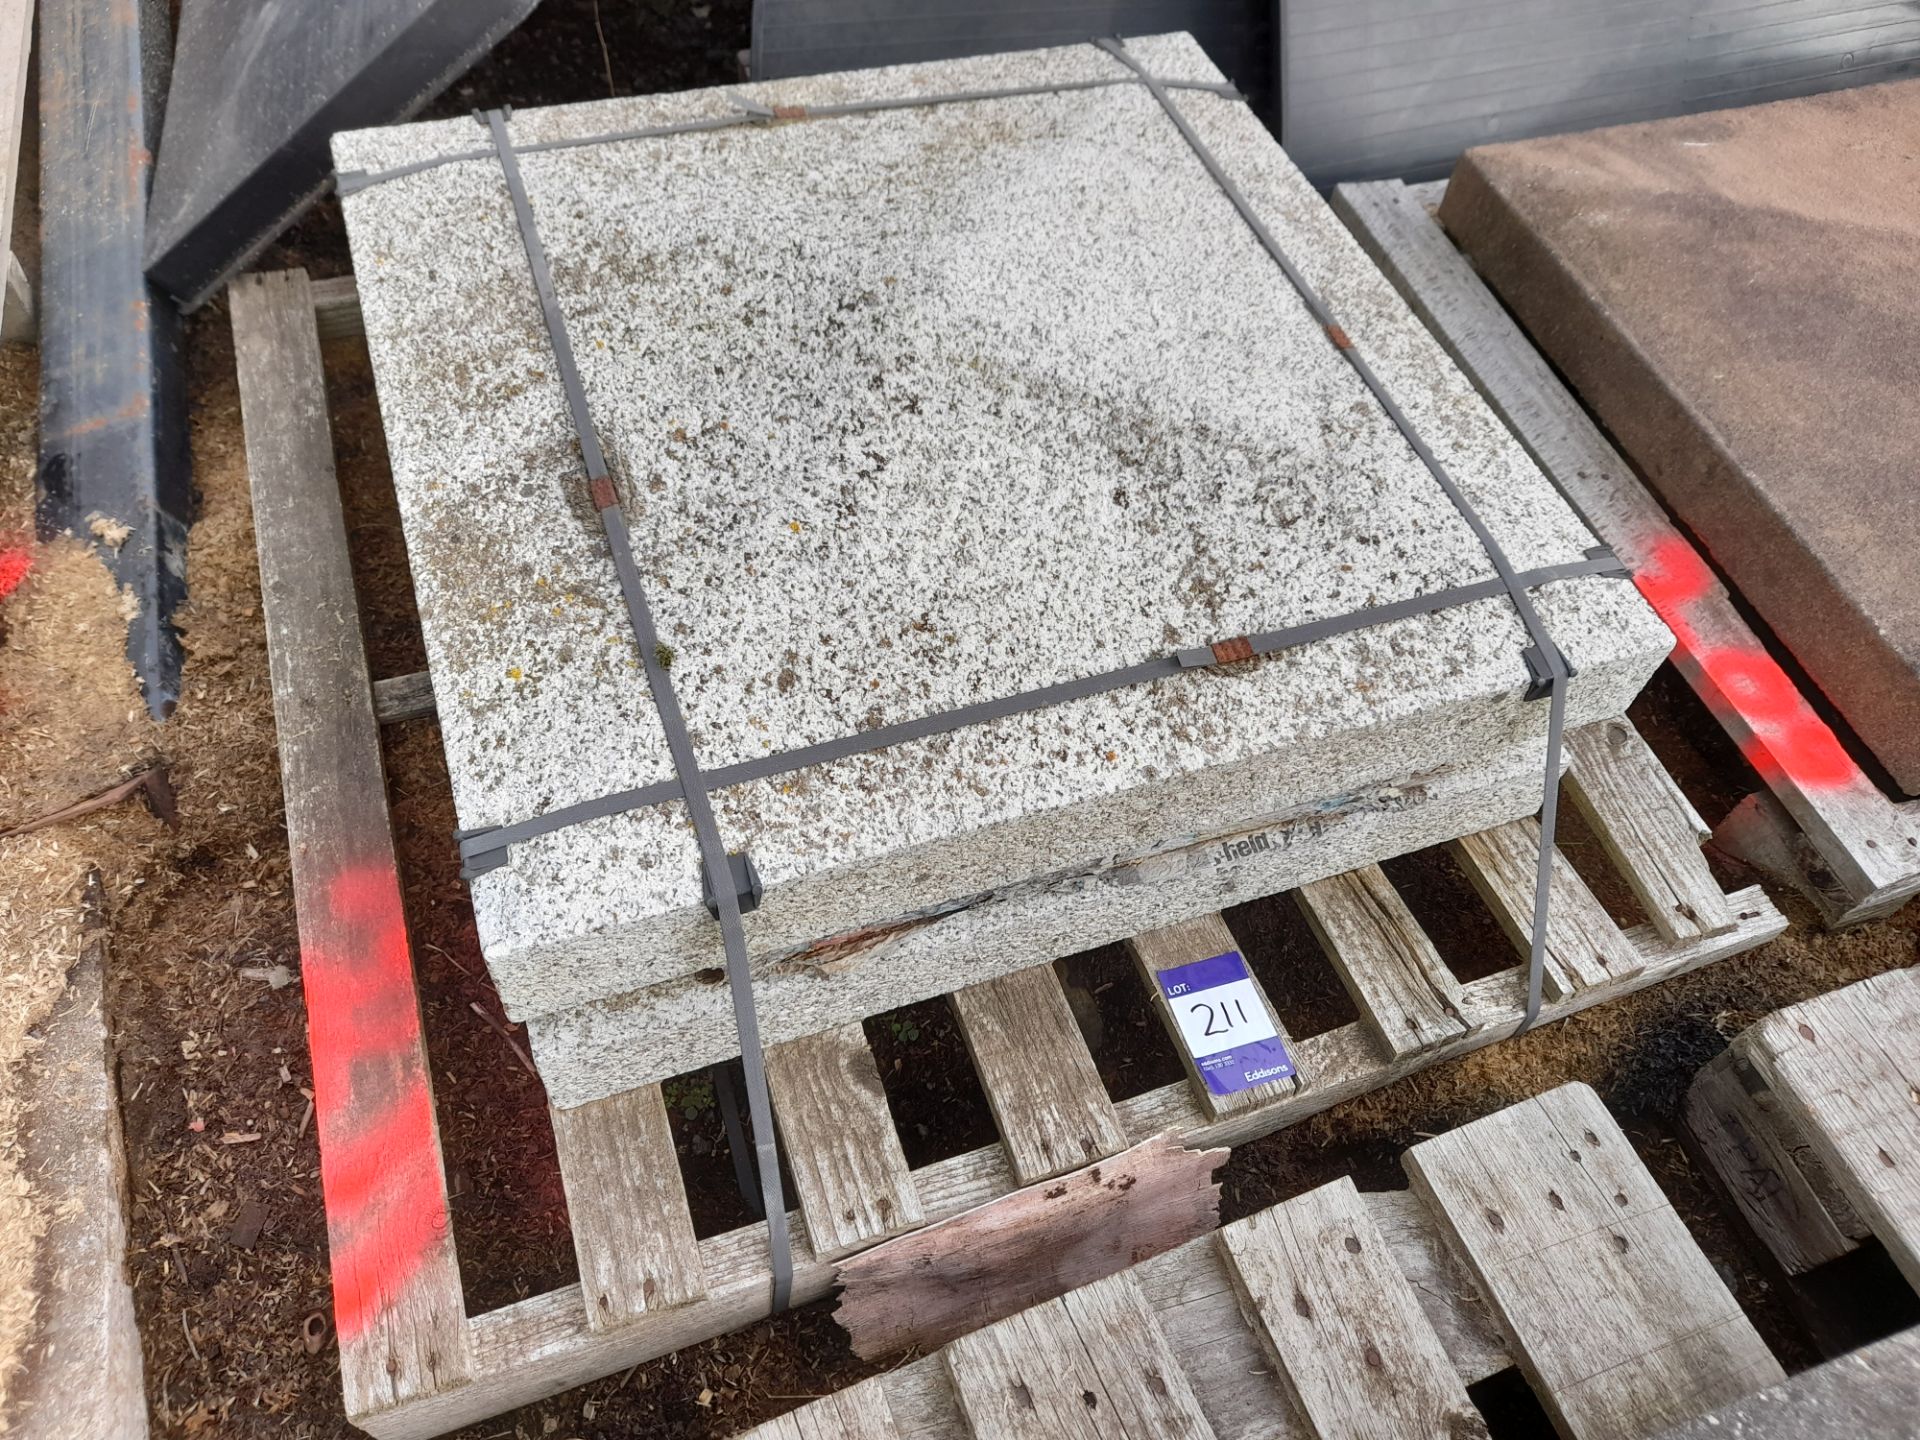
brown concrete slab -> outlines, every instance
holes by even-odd
[[[1908,793],[1920,788],[1920,425],[1920,81],[1904,81],[1804,99],[1478,149],[1461,160],[1439,213],[1447,229],[1654,485]]]

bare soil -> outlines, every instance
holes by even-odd
[[[131,1258],[156,1435],[346,1439],[335,1352],[302,1343],[308,1317],[328,1315],[329,1291],[296,938],[240,426],[226,316],[216,303],[191,324],[193,447],[201,507],[190,545],[186,683],[178,713],[163,730],[119,719],[129,694],[116,651],[94,652],[114,702],[78,690],[67,671],[20,664],[9,641],[0,701],[22,714],[74,702],[40,726],[50,743],[7,753],[5,808],[75,798],[155,751],[170,764],[182,817],[177,834],[130,806],[82,826],[88,858],[111,868],[121,1091],[133,1195]],[[1815,1343],[1776,1272],[1677,1143],[1679,1101],[1692,1074],[1744,1025],[1776,1007],[1917,959],[1920,908],[1843,936],[1819,934],[1793,897],[1777,896],[1794,928],[1762,949],[1425,1072],[1235,1151],[1225,1176],[1229,1219],[1350,1171],[1368,1188],[1403,1185],[1398,1158],[1407,1145],[1569,1079],[1596,1085],[1781,1358],[1793,1369],[1815,1359]],[[542,1089],[481,1010],[499,1020],[450,837],[455,823],[436,726],[421,720],[388,728],[385,757],[469,1310],[486,1310],[570,1281],[575,1271]],[[643,1365],[462,1432],[477,1437],[723,1437],[878,1368],[855,1360],[825,1306],[813,1306]],[[746,32],[744,0],[702,6],[549,0],[532,23],[438,108],[590,98],[613,88],[640,91],[728,80]],[[417,670],[424,662],[365,349],[347,340],[326,347],[338,461],[374,674]],[[946,1005],[933,1001],[866,1022],[894,1114],[914,1164],[992,1143],[992,1122]],[[1121,951],[1114,947],[1061,962],[1108,1088],[1121,1097],[1179,1078],[1179,1065]],[[1352,1004],[1286,897],[1241,907],[1227,917],[1295,1034],[1313,1034],[1352,1018]],[[1678,678],[1664,671],[1633,716],[1710,823],[1758,783]],[[1451,963],[1468,978],[1513,962],[1511,950],[1445,855],[1430,851],[1387,867]],[[700,1075],[669,1084],[677,1147],[702,1234],[747,1223],[712,1085]],[[346,267],[336,208],[323,205],[263,262],[337,274]],[[1564,839],[1569,855],[1620,919],[1638,919],[1631,897],[1575,822]],[[28,526],[18,423],[0,437],[10,471],[0,535]],[[0,864],[0,909],[46,903],[14,870]],[[19,597],[0,602],[0,625],[24,626]],[[1752,883],[1736,865],[1716,858],[1725,884]],[[0,1109],[0,1197],[5,1192],[5,1113]]]

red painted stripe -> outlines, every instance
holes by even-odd
[[[1683,649],[1750,729],[1753,738],[1741,744],[1742,753],[1768,782],[1785,777],[1806,791],[1839,789],[1868,782],[1827,724],[1814,712],[1781,666],[1761,646],[1717,646],[1705,644],[1690,612],[1693,606],[1714,591],[1714,575],[1696,551],[1677,536],[1661,542],[1635,578],[1638,588],[1674,632]]]
[[[34,561],[32,549],[24,544],[0,549],[0,600],[6,599],[20,585],[31,571]]]
[[[302,967],[314,1071],[314,1099],[334,1280],[336,1325],[343,1340],[355,1338],[392,1305],[447,1233],[450,1225],[398,878],[390,864],[347,867],[325,887],[324,904],[302,908]]]

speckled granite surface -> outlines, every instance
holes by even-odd
[[[520,163],[701,763],[714,765],[1119,666],[1159,653],[1467,583],[1492,573],[1472,535],[1144,88],[1126,86],[523,154]],[[748,931],[760,958],[1110,856],[1177,846],[1400,775],[1458,767],[1544,733],[1544,706],[1521,704],[1523,632],[1507,601],[1493,600],[1317,644],[1248,666],[1184,676],[721,792],[715,802],[728,845],[751,850],[769,890]],[[666,753],[594,515],[498,161],[463,160],[363,190],[344,202],[461,824],[479,828],[668,776]],[[677,803],[583,825],[525,844],[473,886],[482,942],[510,1012],[528,1017],[717,965],[719,938],[700,907],[695,842]],[[1242,104],[1181,91],[1177,101],[1335,311],[1521,568],[1573,560],[1593,541]],[[1120,63],[1090,46],[519,113],[515,145],[736,111],[736,92],[767,103],[811,103],[1122,75]],[[1539,605],[1580,675],[1571,692],[1575,722],[1617,712],[1671,643],[1628,585],[1591,578],[1545,587]],[[337,136],[339,167],[372,171],[485,145],[471,120]],[[1162,77],[1218,79],[1192,41],[1176,35],[1132,44]]]

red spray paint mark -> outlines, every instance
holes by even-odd
[[[0,549],[0,600],[4,600],[21,584],[32,569],[33,557],[31,549],[25,545]]]
[[[1635,580],[1641,592],[1677,636],[1682,648],[1748,726],[1752,736],[1740,748],[1766,781],[1784,776],[1806,790],[1842,789],[1861,782],[1859,769],[1829,728],[1809,706],[1779,664],[1761,647],[1710,646],[1704,642],[1689,613],[1690,607],[1713,591],[1714,577],[1698,553],[1677,537],[1661,542]]]
[[[449,1221],[428,1081],[421,1052],[418,1011],[397,875],[390,864],[349,867],[329,883],[320,916],[304,926],[302,966],[308,1011],[323,1189],[329,1228],[337,1329],[343,1340],[354,1339],[394,1303],[446,1235]]]

